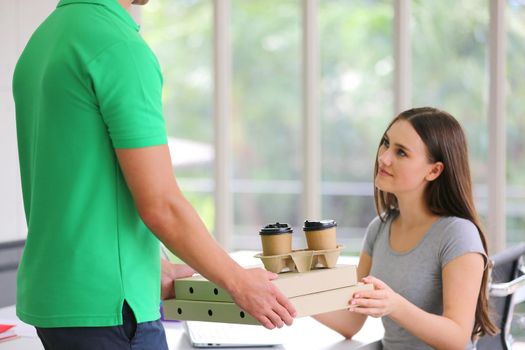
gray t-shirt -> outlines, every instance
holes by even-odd
[[[442,282],[442,268],[449,262],[455,258],[470,252],[476,252],[481,254],[486,258],[481,240],[476,226],[468,220],[455,217],[442,217],[437,220],[426,233],[417,246],[409,251],[401,253],[391,250],[389,237],[390,233],[391,218],[384,223],[377,216],[367,228],[363,250],[372,257],[372,263],[370,275],[380,279],[396,292],[418,307],[433,314],[442,315],[443,311]],[[382,320],[385,330],[382,347],[386,350],[432,349],[431,347],[408,332],[388,317],[383,317]],[[471,343],[465,349],[473,349]]]

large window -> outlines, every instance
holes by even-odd
[[[319,16],[321,77],[321,105],[320,109],[322,130],[322,217],[335,219],[338,223],[338,239],[345,244],[347,250],[356,253],[360,250],[365,229],[375,214],[372,183],[374,160],[379,141],[385,128],[393,117],[393,102],[392,85],[394,61],[392,43],[393,9],[390,1],[341,1],[320,1]]]
[[[232,60],[233,79],[232,106],[234,221],[234,246],[259,249],[260,241],[257,235],[263,225],[277,221],[296,226],[301,220],[300,182],[301,176],[300,162],[301,158],[301,23],[299,2],[295,0],[233,0],[231,4]]]
[[[444,1],[425,1],[413,2],[413,24],[411,28],[413,59],[413,102],[415,106],[436,106],[449,112],[461,122],[468,138],[473,180],[477,183],[486,183],[487,163],[487,106],[488,102],[486,93],[488,84],[487,56],[488,38],[488,13],[487,2],[480,3],[478,0]]]
[[[163,97],[164,113],[167,125],[170,149],[174,170],[181,188],[188,199],[197,210],[209,229],[213,230],[214,217],[213,178],[213,124],[212,120],[213,108],[212,35],[212,3],[208,1],[185,1],[155,0],[143,8],[143,35],[157,56],[161,64],[164,80]]]
[[[508,183],[507,200],[507,242],[511,244],[525,241],[525,138],[525,98],[525,82],[523,78],[525,74],[525,3],[521,1],[509,1],[506,14],[508,35],[507,36],[507,103],[506,107],[507,125],[507,179]]]
[[[299,233],[304,219],[303,114],[302,8],[307,0],[230,0],[229,27],[231,42],[221,44],[230,45],[232,64],[231,89],[231,165],[233,210],[232,249],[259,249],[258,233],[261,226],[276,221],[290,223]],[[317,0],[316,14],[319,36],[319,136],[321,140],[321,218],[338,220],[338,236],[348,252],[356,253],[360,248],[365,228],[374,215],[372,171],[379,138],[394,113],[395,46],[404,31],[393,31],[394,9],[400,2],[383,0]],[[488,164],[489,44],[489,3],[476,0],[451,1],[412,0],[407,23],[411,50],[408,80],[412,93],[409,100],[412,106],[431,105],[448,111],[459,119],[467,133],[477,206],[486,221],[489,200],[486,186],[492,165]],[[144,36],[159,58],[165,77],[164,102],[175,172],[182,189],[213,233],[216,202],[214,196],[213,11],[218,2],[207,0],[157,0],[144,7],[142,15]],[[507,51],[508,91],[506,103],[507,125],[507,243],[520,241],[525,223],[525,144],[522,136],[525,131],[525,85],[522,78],[525,67],[525,19],[523,2],[515,0],[507,3]]]
[[[488,82],[488,38],[489,21],[488,2],[480,2],[476,0],[445,0],[441,1],[413,1],[412,6],[412,17],[411,36],[413,76],[412,86],[413,94],[413,105],[418,106],[434,106],[447,111],[458,119],[466,132],[469,146],[469,155],[478,211],[485,219],[487,212],[487,193],[486,189],[487,175],[488,120],[487,116],[488,102],[487,96]]]

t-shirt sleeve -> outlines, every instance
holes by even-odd
[[[166,129],[162,111],[162,77],[157,59],[148,46],[144,42],[138,41],[124,41],[117,43],[105,50],[90,62],[87,68],[92,80],[94,90],[101,114],[109,132],[114,148],[134,148],[158,145],[167,143]]]
[[[373,249],[375,241],[379,233],[382,223],[382,222],[378,216],[371,221],[366,230],[363,246],[362,250],[370,256],[372,256],[373,252]]]
[[[448,224],[444,231],[439,253],[442,269],[447,263],[460,256],[469,253],[480,253],[484,258],[486,264],[487,261],[487,256],[483,247],[482,242],[477,227],[470,221],[465,219],[455,218],[452,222]]]

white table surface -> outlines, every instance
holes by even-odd
[[[306,349],[335,350],[363,349],[372,350],[380,349],[380,341],[384,332],[380,319],[368,318],[360,332],[356,334],[352,340],[348,340],[310,317],[296,318],[292,327],[285,327],[286,339],[282,346],[269,348],[268,349],[302,350]],[[42,350],[43,347],[32,328],[18,320],[15,314],[15,306],[0,308],[0,323],[16,323],[22,335],[16,339],[0,342],[0,350]],[[184,330],[182,322],[164,322],[169,349],[187,350],[193,349]],[[244,266],[252,266],[261,263],[258,259],[253,258],[254,252],[236,252],[231,255]],[[357,263],[357,257],[340,257],[338,263],[348,264]]]

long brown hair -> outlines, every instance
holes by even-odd
[[[465,135],[458,121],[448,113],[431,107],[412,108],[401,113],[390,123],[385,132],[395,123],[400,120],[408,121],[420,137],[427,148],[428,158],[431,163],[441,161],[444,165],[443,171],[437,179],[428,183],[424,194],[428,208],[433,214],[441,216],[454,216],[469,220],[477,227],[485,252],[488,256],[487,243],[474,203],[468,157],[468,149]],[[476,307],[475,320],[472,337],[497,334],[498,329],[490,319],[489,315],[488,294],[488,287],[489,269],[485,268]],[[376,210],[382,221],[398,215],[398,203],[396,197],[375,187],[374,192]],[[378,154],[377,152],[374,173],[374,180],[378,172]]]

